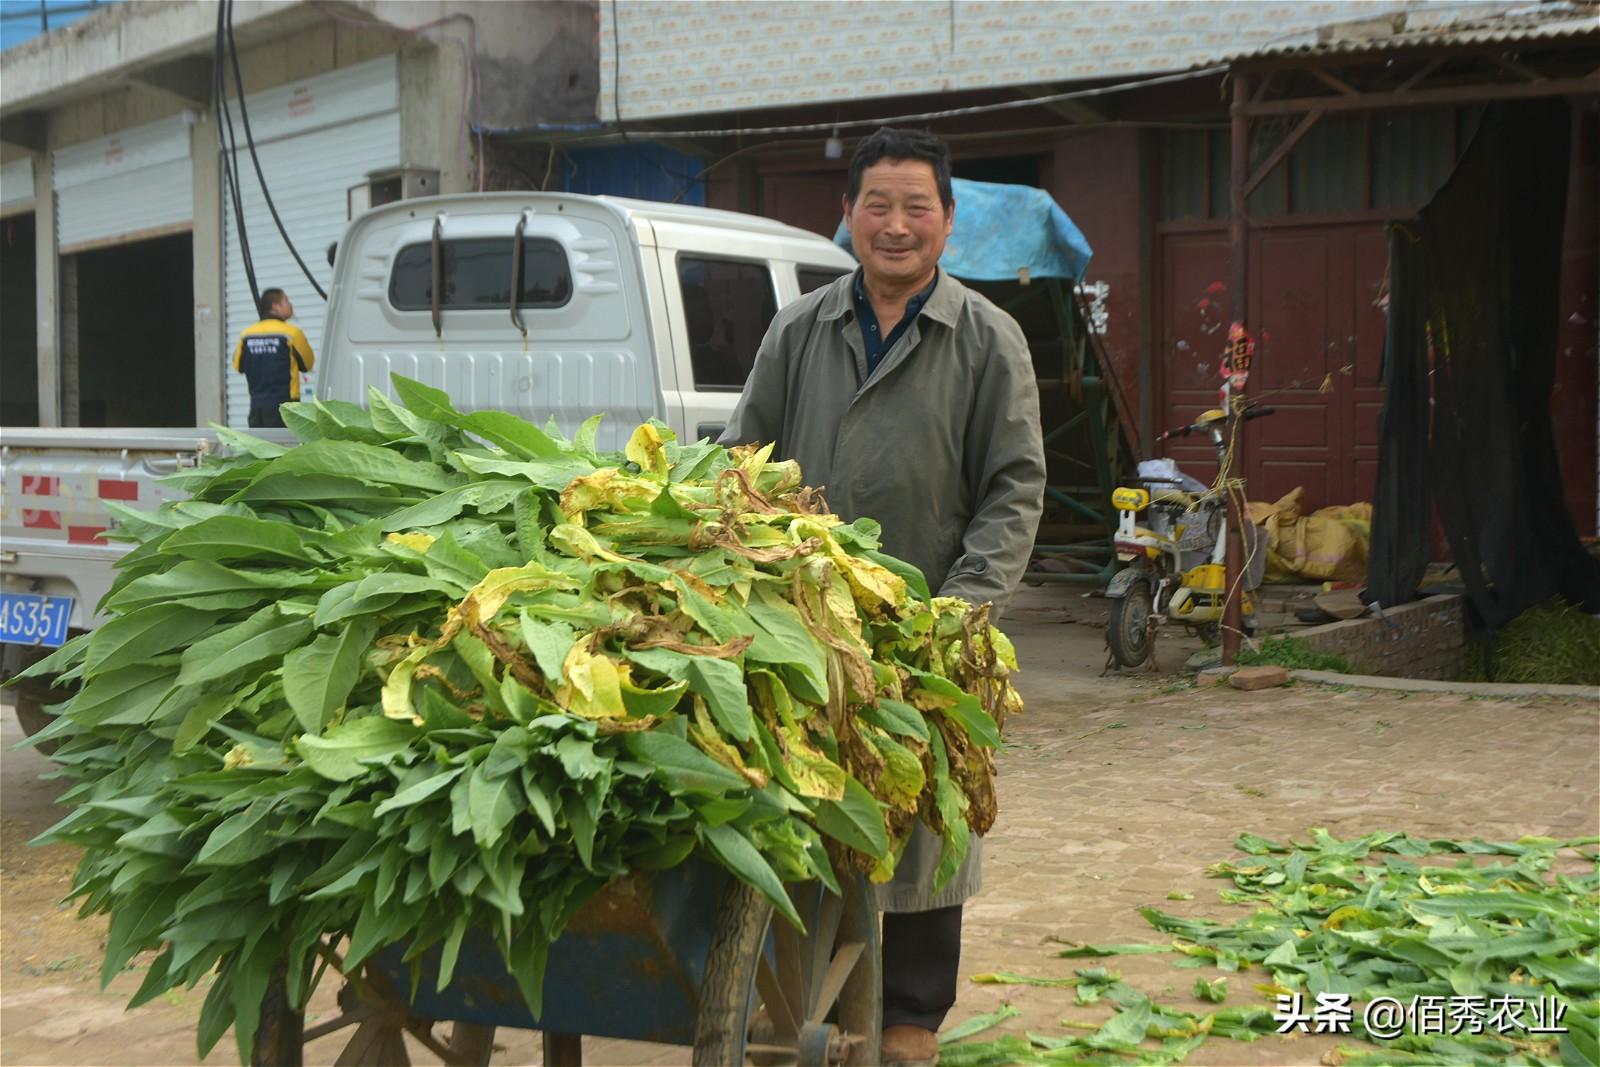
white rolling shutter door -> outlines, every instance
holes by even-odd
[[[193,209],[190,127],[177,116],[62,149],[52,154],[60,253],[68,254],[101,244],[173,233],[192,225]]]
[[[279,215],[300,256],[326,291],[333,275],[326,258],[327,246],[340,238],[347,221],[347,189],[363,182],[369,172],[399,165],[401,139],[396,58],[392,56],[252,95],[246,99],[259,160]],[[296,308],[296,323],[303,329],[319,361],[323,358],[323,330],[326,307],[302,274],[273,223],[243,139],[242,123],[235,105],[234,124],[239,137],[238,170],[248,236],[258,286],[284,288]],[[243,263],[231,198],[225,195],[226,273],[225,352],[226,416],[229,426],[246,426],[250,396],[244,377],[231,368],[232,353],[241,329],[258,320]]]

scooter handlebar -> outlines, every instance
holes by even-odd
[[[1164,441],[1177,437],[1187,437],[1194,433],[1204,433],[1211,429],[1211,425],[1189,424],[1164,431],[1156,440]],[[1269,407],[1252,407],[1243,412],[1242,419],[1249,420],[1275,414],[1275,408]]]

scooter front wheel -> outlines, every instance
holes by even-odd
[[[1132,668],[1142,665],[1150,655],[1149,628],[1148,624],[1151,613],[1151,600],[1148,586],[1139,581],[1128,588],[1124,596],[1112,600],[1109,613],[1108,642],[1112,656],[1120,666]]]

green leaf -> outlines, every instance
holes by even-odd
[[[860,714],[862,718],[892,734],[911,737],[922,742],[928,741],[928,731],[925,719],[920,711],[912,706],[887,698],[880,698],[876,705],[862,708]]]
[[[376,630],[376,621],[369,619],[357,619],[346,625],[340,633],[319,635],[310,645],[294,649],[284,657],[283,679],[285,696],[303,730],[308,733],[319,734],[332,715],[344,705],[359,676],[363,657],[371,644]]]
[[[699,826],[700,838],[724,866],[736,877],[762,894],[798,930],[804,932],[805,928],[782,882],[750,840],[731,823],[713,827]]]
[[[518,785],[510,775],[491,779],[485,772],[485,767],[481,765],[472,772],[468,788],[468,809],[470,824],[474,839],[480,849],[488,849],[499,839],[519,810]]]
[[[393,796],[379,804],[373,813],[377,816],[382,817],[391,811],[415,805],[431,797],[455,781],[465,768],[455,767],[433,775],[396,792]]]
[[[533,656],[538,667],[552,689],[564,683],[563,665],[575,642],[574,629],[565,623],[540,620],[524,608],[520,613],[521,630],[525,644]]]
[[[257,826],[272,810],[272,803],[257,800],[244,810],[226,819],[212,831],[194,861],[197,866],[237,866],[257,858],[265,851],[263,837],[253,832]]]
[[[1139,1046],[1153,1020],[1153,1015],[1149,1000],[1142,998],[1132,1007],[1122,1010],[1085,1041],[1089,1047],[1113,1051],[1130,1052]]]
[[[941,1033],[938,1039],[941,1047],[955,1043],[994,1027],[1007,1020],[1021,1015],[1021,1010],[1009,1004],[1002,1004],[1001,1008],[995,1011],[974,1016]]]
[[[277,559],[295,562],[307,562],[313,558],[306,546],[325,540],[321,534],[291,526],[284,522],[234,515],[217,515],[174,532],[162,542],[162,551],[185,558],[216,561]]]
[[[1059,958],[1094,958],[1111,956],[1155,954],[1166,953],[1173,951],[1170,945],[1131,943],[1129,944],[1086,944],[1056,952],[1054,955]]]
[[[805,689],[797,694],[813,703],[826,705],[829,693],[825,663],[820,642],[806,627],[797,609],[764,585],[757,587],[747,607],[750,618],[756,625],[752,635],[754,640],[745,653],[747,659],[752,661],[794,666],[797,680],[803,683]]]
[[[330,728],[323,736],[300,736],[293,745],[303,761],[320,776],[337,781],[346,781],[359,777],[368,771],[367,761],[386,762],[407,749],[419,731],[409,723],[377,716],[368,716]]]
[[[216,613],[196,610],[180,604],[155,604],[118,616],[91,632],[83,670],[86,678],[111,670],[144,662],[156,656],[186,645],[213,625],[217,617]]]
[[[852,776],[845,779],[845,794],[843,800],[838,802],[823,800],[818,803],[815,822],[818,830],[860,852],[879,860],[889,853],[889,843],[881,807],[869,791]]]
[[[74,722],[87,727],[114,723],[134,725],[148,721],[161,703],[175,688],[170,667],[157,665],[136,665],[105,674],[89,681],[67,707],[64,722],[59,719],[57,725],[65,727]]]
[[[1221,1003],[1225,1001],[1227,996],[1227,981],[1225,977],[1212,981],[1208,981],[1202,977],[1197,977],[1192,990],[1194,996],[1199,999],[1215,1003]]]
[[[209,733],[214,724],[239,705],[245,694],[235,690],[204,694],[190,707],[181,723],[173,740],[173,750],[180,754],[190,749]]]
[[[313,631],[313,623],[307,618],[284,618],[278,606],[274,604],[262,609],[243,622],[191,645],[184,653],[177,681],[183,685],[192,685],[218,679],[268,659],[278,658],[304,641]]]
[[[284,474],[353,478],[369,484],[421,490],[436,493],[453,488],[453,479],[437,464],[406,459],[396,451],[381,446],[347,441],[313,441],[289,450],[286,454],[270,462],[256,482]]]
[[[675,794],[688,792],[716,794],[749,789],[749,783],[740,775],[714,760],[686,741],[667,733],[652,731],[642,731],[626,735],[625,745],[632,756],[650,766],[654,774]]]
[[[185,602],[197,607],[209,606],[203,602],[219,594],[236,593],[245,595],[237,607],[270,598],[275,599],[288,590],[306,587],[316,581],[315,577],[290,571],[264,570],[244,573],[205,560],[186,560],[159,574],[146,575],[114,589],[104,602],[107,609],[123,613],[154,604]]]

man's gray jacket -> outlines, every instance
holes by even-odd
[[[935,594],[994,604],[997,616],[1026,568],[1041,514],[1046,475],[1036,379],[1027,342],[1013,318],[941,270],[935,290],[917,317],[869,375],[853,294],[854,275],[846,275],[780,310],[767,331],[741,397],[721,438],[722,444],[775,442],[775,458],[798,460],[806,483],[822,488],[831,510],[847,521],[866,516],[882,523],[884,551],[920,568]],[[968,861],[941,893],[932,889],[939,839],[919,823],[894,880],[879,890],[880,905],[890,912],[920,911],[961,903],[981,884],[980,844],[976,837]]]

